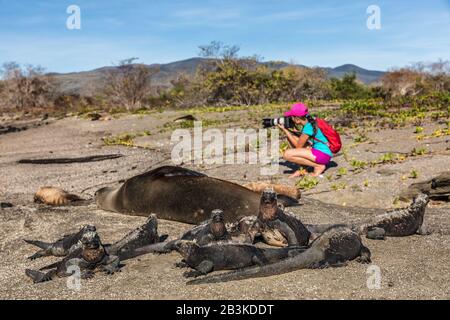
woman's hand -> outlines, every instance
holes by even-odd
[[[288,131],[283,125],[279,124],[277,124],[277,126],[278,128],[286,133]]]

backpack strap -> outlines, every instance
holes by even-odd
[[[319,118],[315,117],[314,118],[316,121],[317,128],[315,129],[317,129],[316,132],[313,132],[313,135],[310,137],[314,140],[324,144],[328,146],[329,146],[329,143],[327,143],[316,138],[317,132],[320,128],[318,128],[317,119]]]
[[[318,139],[314,136],[311,136],[312,139],[319,142],[324,144],[328,146],[329,146],[329,143],[327,143]]]

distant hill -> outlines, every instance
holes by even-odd
[[[54,73],[48,74],[53,76],[59,92],[67,94],[78,94],[86,96],[93,96],[103,88],[108,72],[118,68],[113,66],[108,66],[88,71],[68,73]],[[165,64],[157,64],[145,65],[153,68],[158,67],[159,71],[152,76],[152,85],[163,88],[169,88],[172,80],[176,79],[178,75],[183,74],[190,75],[194,75],[199,65],[205,62],[205,58],[191,58],[185,60],[173,62]],[[366,84],[371,84],[377,82],[384,73],[380,71],[367,70],[352,64],[347,64],[334,68],[324,68],[330,77],[342,78],[345,74],[354,72],[359,80]],[[271,68],[279,69],[290,65],[285,62],[274,62],[271,61],[262,63]]]
[[[376,71],[370,70],[365,69],[352,64],[347,64],[334,68],[326,68],[329,77],[342,78],[346,74],[351,73],[355,73],[359,80],[366,84],[371,84],[379,81],[382,76],[383,76],[384,72],[380,71]]]

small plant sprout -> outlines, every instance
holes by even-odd
[[[342,167],[342,168],[339,169],[337,173],[338,176],[340,177],[345,175],[349,172],[348,171],[347,169]]]
[[[297,182],[296,185],[297,188],[303,190],[307,190],[312,189],[317,186],[319,182],[317,178],[315,177],[307,176],[305,176]]]
[[[411,179],[415,179],[418,178],[419,175],[417,170],[413,169],[410,173],[410,177]]]
[[[426,154],[427,152],[426,148],[422,147],[418,148],[415,147],[411,152],[412,155],[414,156],[418,156]]]
[[[423,132],[424,130],[424,128],[420,126],[417,126],[415,129],[414,133],[418,134]]]
[[[342,182],[344,183],[336,183],[331,185],[331,189],[334,191],[336,191],[346,189],[347,186],[346,183]]]

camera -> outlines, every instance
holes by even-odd
[[[264,118],[263,121],[263,127],[266,128],[272,127],[277,125],[279,124],[284,126],[285,129],[294,128],[295,125],[291,117],[281,117],[279,118]]]

